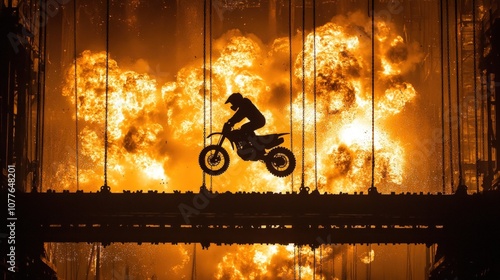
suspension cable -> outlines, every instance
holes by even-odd
[[[212,25],[212,0],[210,0],[209,4],[209,72],[210,70],[209,77],[209,123],[210,121],[209,127],[210,125],[209,131],[211,135],[212,132],[212,118],[213,120],[212,111],[212,91],[213,87],[212,86],[212,30],[213,32]],[[210,192],[212,192],[212,189],[213,177],[214,176],[210,175]],[[212,138],[210,138],[210,142],[212,145]]]
[[[292,2],[291,0],[289,3],[289,35],[288,33],[289,39],[289,88],[290,94],[289,98],[290,124],[290,148],[293,153],[293,76],[292,72],[293,69],[292,58],[293,60],[292,47]],[[291,191],[293,194],[294,184],[294,176],[292,171],[291,178]]]
[[[206,145],[206,20],[207,14],[206,16],[207,4],[207,0],[204,0],[203,22],[203,65],[202,69],[203,73],[203,146],[205,149]],[[202,186],[206,188],[206,174],[203,170],[202,175]]]
[[[314,246],[313,251],[313,279],[316,279],[316,249]]]
[[[485,111],[486,111],[485,104],[487,104],[485,98],[486,95],[485,90],[485,86],[487,82],[487,77],[486,77],[484,72],[480,70],[479,74],[481,83],[480,84],[480,108],[481,106],[480,113],[480,147],[481,157],[484,159],[488,157],[488,153],[486,147],[489,145],[485,144],[485,140],[487,144],[487,141],[488,143],[487,136],[484,135],[487,134],[487,130],[485,127],[486,122],[485,119],[486,118]],[[483,180],[482,182],[483,190],[486,186],[485,177],[483,177]],[[485,171],[488,172],[489,174],[489,171]]]
[[[212,83],[212,30],[212,0],[209,0],[209,72],[210,70],[209,77],[209,112],[210,116],[209,121],[210,127],[209,130],[211,134],[212,132],[212,88],[213,90]],[[209,140],[212,141],[212,139]]]
[[[375,17],[374,13],[375,9],[375,0],[371,0],[371,27],[372,39],[371,43],[372,55],[371,60],[372,66],[371,89],[372,100],[371,101],[372,121],[371,119],[372,133],[372,148],[371,146],[372,152],[372,160],[371,169],[372,173],[371,184],[371,189],[375,188],[375,138],[375,132],[374,134],[375,126],[375,116],[374,118],[375,110],[375,101],[374,103],[375,95],[375,49],[374,51],[375,43]]]
[[[320,248],[320,269],[319,274],[320,272],[320,277],[322,277],[323,273],[323,255],[322,257],[323,251],[323,245],[321,244],[319,248]]]
[[[45,21],[44,23],[45,17],[39,17],[39,36],[38,40],[39,48],[38,56],[39,60],[37,77],[38,81],[37,85],[36,110],[36,135],[35,156],[38,163],[36,167],[38,171],[34,173],[32,189],[33,192],[42,192],[42,175],[43,151],[43,145],[40,143],[43,143],[43,120],[44,116],[43,112],[44,104],[43,100],[44,98],[44,90],[45,74],[44,66],[45,60],[45,56],[46,52],[44,44],[45,40],[44,39],[46,32]],[[40,9],[42,9],[42,3],[40,0],[39,5]],[[40,189],[37,189],[39,185]]]
[[[449,130],[450,148],[449,152],[450,164],[450,175],[451,193],[455,192],[454,191],[454,179],[453,168],[454,170],[453,161],[453,142],[452,131],[453,127],[452,118],[452,106],[451,83],[451,69],[449,52],[450,48],[449,19],[449,7],[448,9],[449,4],[448,0],[446,0],[445,8],[446,20],[446,48],[448,53],[447,58],[447,72],[448,76],[447,80],[448,92],[448,114]]]
[[[42,104],[41,109],[42,113],[41,128],[41,150],[40,163],[39,161],[40,167],[40,182],[39,180],[40,186],[40,192],[42,191],[43,183],[43,161],[44,163],[43,157],[44,153],[43,152],[44,142],[45,136],[44,138],[45,116],[45,97],[46,67],[46,56],[47,50],[46,52],[47,40],[47,27],[48,17],[40,17],[40,28],[43,29],[43,68],[43,87],[41,87],[42,97]],[[47,2],[44,2],[44,7],[46,11],[48,6]]]
[[[335,264],[334,249],[334,245],[330,245],[330,247],[332,251],[332,256],[331,261],[332,259],[331,271],[334,276],[335,272]],[[348,257],[343,252],[341,256],[342,258],[341,269],[346,272],[347,271],[347,267],[346,266],[344,270],[343,261],[344,256]],[[346,245],[343,245],[344,249]],[[346,252],[342,249],[340,249],[340,250]],[[327,254],[326,254],[327,256],[329,255]]]
[[[357,279],[357,246],[355,243],[353,246],[352,257],[353,261],[352,262],[352,279]]]
[[[74,0],[73,15],[74,38],[74,85],[75,91],[74,89],[75,107],[75,144],[76,176],[76,184],[77,192],[79,189],[79,145],[78,136],[79,132],[78,123],[78,89],[77,66],[77,0]]]
[[[197,275],[196,264],[197,263],[196,258],[196,243],[194,243],[193,246],[193,258],[192,262],[191,279],[193,280],[197,279]]]
[[[413,279],[413,275],[411,259],[411,249],[410,244],[407,244],[407,260],[406,275],[406,279],[411,280]]]
[[[487,154],[485,142],[485,132],[487,131],[485,128],[485,98],[485,89],[484,84],[486,84],[486,78],[483,71],[480,71],[479,76],[480,74],[480,102],[481,106],[480,113],[480,125],[481,129],[480,144],[481,157],[484,158]],[[483,179],[483,186],[484,184],[484,177]]]
[[[294,252],[293,261],[293,279],[296,280],[296,273],[297,275],[296,271],[297,267],[296,262],[296,250],[297,246],[298,245],[294,244],[294,249],[293,247]]]
[[[442,170],[442,191],[445,195],[446,191],[445,187],[446,181],[446,176],[445,167],[446,163],[445,152],[445,114],[444,109],[445,111],[444,79],[442,74],[441,77],[441,136]],[[441,64],[440,62],[441,73],[444,73],[444,48],[443,17],[443,5],[442,1],[439,2],[440,14],[440,32],[441,36],[440,41],[440,50]]]
[[[478,114],[477,110],[478,106],[477,95],[477,77],[476,66],[477,68],[476,59],[476,50],[477,52],[476,45],[476,1],[472,0],[472,9],[473,17],[472,15],[473,27],[473,62],[474,60],[473,70],[474,82],[473,80],[474,98],[474,107],[475,129],[475,151],[476,173],[476,190],[479,194],[479,170],[477,164],[479,160],[479,146],[478,123]]]
[[[314,168],[315,172],[314,176],[315,186],[315,190],[318,190],[318,174],[317,167],[318,169],[317,160],[317,115],[316,117],[317,109],[317,90],[316,79],[317,71],[316,54],[317,56],[316,49],[316,0],[313,0],[312,4],[313,16],[313,87],[314,105],[313,109],[314,121]]]
[[[305,89],[305,34],[305,20],[306,0],[302,0],[302,56],[302,173],[301,178],[302,180],[301,187],[304,187],[305,183],[304,181],[305,179]]]
[[[455,11],[455,48],[456,58],[455,62],[456,72],[456,91],[457,101],[456,99],[457,105],[457,139],[458,157],[459,179],[459,186],[464,184],[463,179],[462,161],[461,144],[461,123],[460,93],[459,82],[460,84],[459,63],[459,53],[458,46],[459,42],[458,33],[458,26],[459,22],[458,13],[458,5],[456,0],[454,7]]]
[[[301,245],[298,245],[298,272],[299,270],[298,275],[298,279],[300,280],[301,278],[302,271],[301,262]]]
[[[107,167],[108,145],[108,110],[109,88],[109,28],[110,6],[110,0],[107,0],[106,3],[106,73],[105,78],[106,76],[105,101],[105,131],[104,140],[105,144],[104,159],[104,186],[103,190],[110,191],[107,182]]]

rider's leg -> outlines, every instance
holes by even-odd
[[[251,122],[249,122],[242,125],[240,129],[244,136],[245,135],[246,137],[250,136],[254,136],[255,135],[254,130],[256,129],[255,126],[256,125]]]
[[[265,119],[260,119],[258,120],[253,120],[249,122],[242,125],[241,130],[243,132],[250,136],[255,136],[255,132],[254,131],[264,126],[265,124]]]

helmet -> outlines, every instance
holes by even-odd
[[[231,107],[232,110],[235,111],[240,107],[240,104],[243,99],[243,96],[239,93],[234,93],[230,95],[224,104],[231,103],[232,106]]]

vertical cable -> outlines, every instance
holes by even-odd
[[[486,153],[485,136],[485,130],[486,132],[485,125],[485,98],[484,100],[485,94],[485,88],[484,84],[486,84],[486,79],[485,79],[483,71],[480,71],[480,79],[481,83],[480,85],[481,89],[480,100],[481,108],[480,113],[481,139],[480,146],[481,152],[481,157],[484,159]],[[483,185],[484,183],[484,178],[483,180]]]
[[[330,245],[332,252],[332,261],[331,270],[333,276],[335,273],[335,264],[334,249],[334,245]],[[345,274],[345,272],[347,269],[344,270],[343,262],[344,260],[345,251],[341,248],[341,258],[342,256],[341,262],[342,260],[341,265],[342,265],[341,268],[342,274]],[[344,245],[343,247],[345,247]]]
[[[299,245],[298,248],[298,272],[299,270],[298,275],[298,279],[300,280],[301,278],[302,269],[301,266],[301,245]]]
[[[294,249],[293,247],[294,252],[293,261],[293,279],[296,280],[296,265],[297,267],[296,262],[296,247],[297,247],[295,243],[294,245]]]
[[[74,18],[73,17],[74,35],[74,84],[75,90],[74,94],[75,102],[75,137],[76,169],[76,182],[77,192],[79,189],[79,144],[78,137],[79,133],[78,124],[78,90],[77,67],[77,0],[74,0],[73,14]]]
[[[314,168],[315,172],[314,176],[315,184],[315,189],[318,190],[318,183],[317,160],[317,115],[316,117],[317,110],[317,92],[316,81],[317,71],[316,54],[317,56],[316,49],[316,2],[317,1],[313,0],[312,4],[313,14],[313,87],[314,105],[313,109],[314,121]]]
[[[443,26],[443,5],[442,1],[439,1],[440,15],[440,32],[441,36],[440,43],[440,53],[441,61],[440,65],[441,69],[441,138],[442,146],[441,144],[442,160],[442,192],[446,194],[445,187],[446,182],[445,167],[446,162],[445,155],[445,114],[444,109],[445,111],[444,86],[444,80],[443,76],[444,70],[444,42],[443,37],[444,39]]]
[[[477,75],[476,68],[477,68],[476,59],[477,59],[476,52],[476,1],[472,0],[472,9],[473,17],[472,15],[473,27],[473,62],[474,60],[473,67],[473,73],[474,79],[473,83],[474,95],[474,107],[475,129],[475,149],[476,179],[476,190],[479,194],[479,170],[477,164],[479,160],[479,146],[478,123],[478,115],[477,111],[478,107],[477,96]]]
[[[410,244],[407,244],[407,256],[406,279],[411,280],[412,280],[413,276],[411,262],[411,249]]]
[[[302,10],[302,173],[301,177],[302,181],[302,188],[305,184],[305,142],[305,87],[305,26],[306,4],[306,0],[302,0],[303,9]]]
[[[210,0],[209,4],[209,72],[210,70],[209,77],[209,123],[210,121],[209,127],[209,131],[211,135],[212,132],[212,88],[213,90],[212,83],[212,30],[213,32],[212,25],[212,0]],[[212,189],[213,177],[214,176],[210,175],[210,192],[212,192]],[[212,138],[210,138],[210,143],[212,143]]]
[[[491,86],[494,84],[494,80],[491,74],[488,70],[484,73],[486,76],[486,113],[486,123],[487,127],[486,138],[487,144],[486,142],[487,164],[487,175],[484,177],[487,181],[483,183],[486,189],[490,189],[492,186],[492,181],[494,174],[493,149],[492,145],[497,141],[496,136],[494,133],[493,126],[492,113],[494,98]],[[489,13],[489,25],[492,26],[493,24],[493,14],[490,8]]]
[[[357,246],[355,243],[353,246],[352,258],[353,260],[352,267],[352,279],[357,279]]]
[[[42,70],[44,60],[43,56],[44,50],[42,45],[43,39],[43,18],[38,18],[39,27],[38,32],[39,32],[38,43],[39,50],[38,55],[39,60],[36,79],[37,81],[37,87],[35,95],[36,106],[35,135],[36,142],[35,143],[35,152],[34,150],[35,159],[34,161],[38,162],[36,169],[33,173],[31,192],[38,192],[39,180],[41,176],[39,172],[41,164],[39,160],[43,147],[40,146],[41,134],[41,110],[42,102],[41,104],[42,90]],[[34,5],[41,9],[42,5],[40,0]]]
[[[313,269],[312,267],[313,271],[313,279],[316,279],[316,248],[313,248]]]
[[[456,99],[457,113],[457,139],[458,157],[459,179],[459,185],[464,185],[463,178],[462,162],[461,143],[461,119],[460,96],[460,87],[459,58],[459,37],[458,39],[459,33],[458,26],[459,22],[458,9],[458,4],[455,0],[454,10],[455,14],[455,50],[456,58],[455,62],[456,72],[456,95],[457,101]]]
[[[39,17],[39,47],[40,51],[39,56],[38,83],[38,90],[37,111],[37,136],[40,141],[37,141],[37,149],[36,153],[39,160],[38,165],[40,174],[39,172],[37,179],[39,181],[32,187],[36,190],[37,185],[40,185],[39,192],[42,192],[43,180],[43,158],[44,136],[44,126],[45,94],[45,87],[46,73],[45,69],[46,59],[46,41],[47,17]],[[45,8],[43,9],[47,10],[47,1],[43,1],[39,0],[39,5],[40,9]],[[43,2],[44,6],[41,6]]]
[[[375,120],[374,116],[375,112],[375,101],[374,103],[375,95],[375,51],[374,49],[375,45],[375,21],[374,17],[375,5],[375,1],[373,0],[371,2],[371,29],[372,39],[371,43],[372,53],[371,61],[372,65],[371,90],[372,98],[371,102],[372,118],[371,122],[372,126],[372,136],[371,134],[372,140],[372,163],[371,170],[372,168],[371,188],[374,188],[375,176],[375,138],[374,140],[375,134],[374,135],[375,125]]]
[[[109,27],[110,5],[110,0],[106,0],[106,77],[105,100],[105,137],[104,141],[105,146],[104,157],[104,186],[106,189],[108,185],[107,182],[107,167],[108,145],[108,116],[109,82]]]
[[[450,48],[449,20],[449,10],[448,6],[449,6],[448,0],[446,0],[445,8],[446,20],[446,38],[447,60],[447,72],[448,100],[448,120],[449,124],[450,154],[449,156],[450,160],[450,171],[451,191],[453,194],[454,190],[454,177],[453,170],[454,172],[453,159],[453,140],[452,131],[453,127],[452,116],[452,106],[451,83],[451,69],[449,52]]]
[[[481,121],[480,119],[481,135],[481,157],[484,159],[487,154],[486,146],[485,144],[485,140],[487,144],[487,141],[485,135],[485,131],[487,134],[487,129],[485,129],[485,90],[486,78],[483,71],[480,71],[480,82],[481,80],[480,88],[481,86],[480,102],[481,106],[480,115]],[[483,178],[483,189],[484,187],[484,182],[485,184],[484,176]]]
[[[292,51],[292,2],[291,0],[289,3],[289,31],[288,29],[289,35],[288,33],[289,39],[289,88],[290,94],[289,99],[290,105],[289,103],[290,119],[290,148],[293,153],[293,76],[292,72],[293,68],[292,61],[293,58]],[[294,176],[292,171],[291,178],[291,191],[293,194],[294,180]]]
[[[209,0],[209,8],[208,6],[209,12],[209,72],[210,70],[209,77],[209,126],[210,124],[209,132],[212,133],[212,89],[213,91],[212,82],[212,39],[213,35],[212,20],[212,0]]]
[[[353,245],[352,248],[353,248],[352,255],[353,255],[352,262],[350,267],[351,279],[356,279],[355,274],[355,266],[357,259],[356,259],[354,250],[356,249],[356,245]],[[347,257],[348,259],[348,254],[346,254],[346,258],[348,261]]]
[[[202,69],[203,73],[203,143],[204,149],[206,146],[206,18],[207,0],[204,0],[203,19],[203,65]],[[203,170],[202,177],[202,184],[205,188],[206,184],[206,174]]]
[[[47,35],[47,29],[48,17],[43,17],[44,19],[44,23],[43,27],[45,28],[43,41],[44,55],[43,77],[44,85],[42,89],[43,90],[42,103],[43,104],[42,109],[42,136],[44,132],[45,120],[45,113],[44,115],[45,109],[45,96],[46,90],[45,92],[46,74],[46,57]],[[40,171],[42,175],[43,173],[43,151],[42,149],[41,163],[40,161],[41,168]],[[42,191],[43,181],[43,176],[40,176],[40,191]],[[43,1],[44,5],[45,11],[47,11],[47,5],[48,7],[47,1]],[[43,150],[44,144],[44,137],[42,137],[41,145]]]
[[[320,245],[320,269],[319,274],[320,272],[320,276],[322,279],[323,271],[323,258],[322,253],[323,255],[323,248],[322,250],[323,245]]]
[[[96,280],[100,280],[101,278],[101,258],[101,248],[99,243],[96,243],[96,267],[95,272],[96,276],[95,278]]]
[[[193,259],[192,264],[191,279],[194,280],[197,278],[196,267],[196,243],[194,243],[193,250]]]

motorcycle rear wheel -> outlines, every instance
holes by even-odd
[[[266,166],[269,172],[278,177],[284,177],[290,175],[293,171],[296,165],[296,160],[293,152],[286,148],[282,147],[276,147],[270,151],[267,155],[265,159]]]
[[[225,172],[228,168],[230,160],[228,153],[223,147],[216,145],[209,145],[203,149],[200,153],[199,158],[199,163],[202,170],[206,173],[210,175],[215,175],[213,176],[219,175]]]

